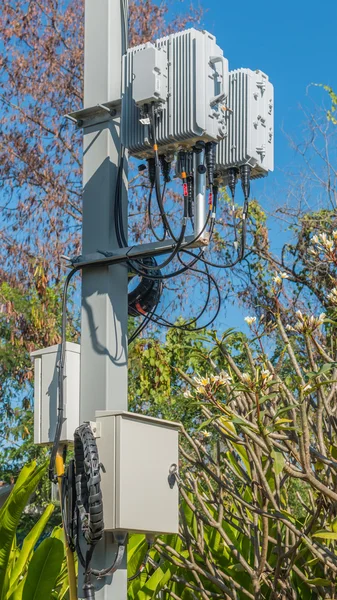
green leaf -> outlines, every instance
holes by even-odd
[[[324,530],[320,530],[311,535],[313,536],[312,537],[322,538],[324,539],[337,540],[337,532],[330,531]]]
[[[49,599],[62,566],[64,551],[63,545],[61,541],[55,538],[49,538],[43,541],[35,553],[29,565],[28,571],[22,595],[22,600],[36,600]]]
[[[271,455],[273,459],[274,471],[277,477],[282,472],[285,465],[285,460],[283,455],[281,452],[273,451],[272,450]]]
[[[298,405],[294,404],[287,406],[277,411],[274,417],[274,421],[275,420],[280,416],[285,413],[293,409],[297,409],[298,407]]]
[[[306,582],[309,584],[313,585],[317,585],[325,587],[333,585],[334,586],[333,582],[330,580],[325,579],[321,578],[317,577],[319,578],[308,579]]]
[[[10,589],[8,593],[9,597],[13,591],[13,588],[16,584],[18,579],[21,578],[25,571],[33,553],[35,545],[36,545],[50,517],[54,510],[54,505],[50,504],[46,509],[39,520],[26,537],[23,543],[21,551],[12,571],[10,579]]]
[[[13,489],[0,511],[0,537],[1,541],[0,554],[0,593],[2,598],[6,591],[4,587],[5,574],[8,567],[8,562],[13,542],[20,519],[24,509],[30,497],[35,490],[38,484],[45,472],[47,467],[47,462],[37,468],[35,461],[23,468]]]
[[[141,534],[137,534],[130,536],[128,546],[127,557],[128,555],[128,566],[127,564],[128,572],[128,576],[131,577],[135,575],[138,571],[145,558],[148,548],[145,536]]]

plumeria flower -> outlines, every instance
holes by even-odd
[[[268,380],[268,381],[272,379],[273,378],[272,373],[267,369],[265,369],[261,372],[261,376],[263,380]]]
[[[203,437],[208,438],[210,438],[212,436],[211,432],[204,430],[202,433]]]
[[[218,375],[214,376],[211,377],[212,382],[217,384],[218,386],[225,385],[229,384],[232,380],[231,376],[227,373],[223,371]]]
[[[261,375],[262,382],[259,384],[263,387],[268,387],[273,381],[273,376],[271,372],[267,369],[263,369],[265,370],[262,370]]]
[[[330,300],[332,304],[337,305],[337,289],[335,286],[328,295],[328,299]]]
[[[191,392],[189,391],[191,390],[185,390],[183,394],[185,398],[191,398],[193,397]]]
[[[251,381],[251,376],[247,373],[243,373],[242,376],[243,381],[246,383],[250,383]]]
[[[318,235],[314,235],[312,239],[312,242],[318,246],[318,247],[321,251],[330,253],[331,251],[335,249],[335,241],[337,238],[337,232],[333,230],[333,239],[329,238],[326,233],[323,233]]]
[[[303,388],[303,392],[306,393],[310,393],[313,389],[311,385],[310,384],[306,384]]]
[[[205,388],[202,386],[198,386],[196,389],[197,393],[200,394],[204,394],[205,392]]]
[[[275,284],[280,285],[282,284],[282,280],[280,276],[278,275],[274,277],[273,280]]]
[[[245,322],[250,326],[253,325],[256,321],[256,317],[248,316],[244,318]]]
[[[194,377],[194,380],[198,386],[206,387],[206,386],[210,384],[210,380],[209,377]]]
[[[312,332],[319,328],[323,324],[326,317],[326,313],[322,313],[317,317],[313,316],[303,315],[301,311],[297,311],[296,313],[298,320],[293,327],[287,325],[287,329],[290,330],[295,331],[299,333],[308,332]]]

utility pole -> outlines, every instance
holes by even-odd
[[[81,380],[80,407],[80,422],[94,421],[96,410],[127,410],[128,371],[127,360],[127,265],[86,268],[82,274]],[[84,127],[83,218],[83,253],[91,253],[101,249],[118,247],[115,234],[114,207],[116,184],[120,154],[120,118],[116,116],[94,125]],[[125,31],[120,0],[85,0],[85,55],[84,78],[84,110],[112,101],[119,101],[121,96],[122,60]],[[127,596],[127,576],[125,555],[124,564],[114,575],[96,582],[96,600],[125,600]],[[106,534],[95,550],[92,566],[102,569],[110,566],[114,561],[117,547],[110,532]],[[127,188],[124,184],[122,195],[125,224],[127,224]],[[81,577],[83,569],[79,568],[79,598],[83,598]]]

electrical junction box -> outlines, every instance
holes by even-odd
[[[157,48],[152,44],[148,42],[141,52],[135,52],[133,59],[133,96],[135,103],[139,106],[153,102],[166,102],[168,90],[167,87],[167,72],[168,68],[166,52],[164,48],[161,49]]]
[[[60,345],[56,345],[36,351],[30,354],[34,361],[34,444],[53,444],[58,416],[58,372],[57,365],[60,358]],[[66,341],[65,358],[64,403],[64,420],[60,442],[73,442],[75,429],[79,426],[80,375],[80,345]]]
[[[124,58],[123,67],[122,122],[122,142],[132,156],[145,158],[153,156],[150,126],[144,112],[144,105],[148,100],[156,102],[156,113],[157,141],[160,153],[170,157],[179,149],[192,147],[198,140],[215,141],[223,139],[226,134],[226,114],[223,110],[228,93],[228,61],[224,58],[222,50],[216,43],[216,38],[207,32],[190,29],[157,40],[154,45],[145,44],[129,49]]]
[[[238,69],[229,73],[229,90],[227,106],[227,136],[219,142],[217,148],[216,171],[226,185],[228,168],[241,166],[247,164],[252,167],[251,178],[257,178],[265,176],[274,169],[274,89],[267,76],[259,70],[255,71],[248,69]]]
[[[96,413],[96,434],[99,459],[104,468],[101,472],[101,486],[103,499],[104,521],[105,530],[116,532],[136,532],[150,535],[161,534],[177,534],[179,525],[178,506],[178,486],[171,471],[178,467],[178,442],[179,424],[128,412],[100,411]]]

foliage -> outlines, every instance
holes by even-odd
[[[41,265],[34,269],[32,286],[27,286],[12,278],[11,283],[3,281],[0,285],[0,364],[0,418],[2,423],[0,461],[0,479],[8,480],[20,471],[23,464],[44,454],[45,451],[33,446],[31,440],[33,429],[33,415],[32,411],[33,401],[33,366],[30,353],[39,348],[59,343],[60,339],[60,324],[61,318],[60,309],[62,289],[61,283],[53,286],[47,285],[45,273]],[[68,339],[78,340],[78,326],[76,310],[74,315],[68,319]]]
[[[0,147],[0,183],[2,194],[1,258],[8,270],[19,274],[22,279],[27,280],[27,263],[34,257],[43,257],[43,266],[59,280],[63,270],[60,255],[79,252],[82,211],[82,145],[80,133],[64,115],[81,108],[83,92],[84,0],[43,0],[36,2],[4,0],[1,7],[0,22],[0,41],[7,52],[0,57],[1,74],[0,79],[1,130]],[[152,0],[137,0],[129,3],[130,44],[134,45],[151,40],[173,29],[182,29],[188,24],[196,23],[200,17],[200,10],[190,7],[186,14],[169,15],[169,2],[156,3]]]
[[[288,283],[286,273],[281,272],[273,278],[270,296],[269,320],[250,315],[245,319],[252,332],[251,340],[238,334],[236,348],[233,348],[234,331],[225,332],[220,338],[214,331],[200,349],[196,335],[190,348],[189,367],[173,364],[176,394],[195,411],[192,418],[182,426],[180,472],[177,480],[181,496],[181,528],[179,537],[159,537],[147,557],[145,541],[139,537],[132,542],[139,549],[130,556],[131,575],[146,558],[147,568],[130,585],[130,598],[154,598],[160,589],[167,598],[200,598],[217,597],[233,598],[288,599],[334,598],[336,593],[337,559],[336,507],[337,499],[337,448],[336,444],[337,378],[336,343],[337,317],[337,231],[330,237],[324,233],[310,237],[310,249],[313,256],[318,258],[331,282],[331,290],[326,300],[327,312],[316,316],[298,310],[294,321],[292,313],[284,314],[283,305]],[[153,381],[155,363],[151,371],[142,375]],[[203,358],[199,364],[194,357],[200,352]],[[166,345],[163,345],[161,361],[165,360]],[[168,356],[172,350],[168,341]]]
[[[59,528],[55,529],[50,537],[42,541],[35,552],[36,545],[41,541],[41,537],[54,510],[54,505],[48,505],[39,519],[23,541],[21,547],[17,546],[16,535],[20,521],[30,497],[38,485],[46,471],[47,463],[38,466],[33,462],[23,468],[11,493],[0,511],[0,600],[31,600],[54,597],[60,600],[64,599],[68,588],[65,561],[64,549],[62,541],[63,532]]]

